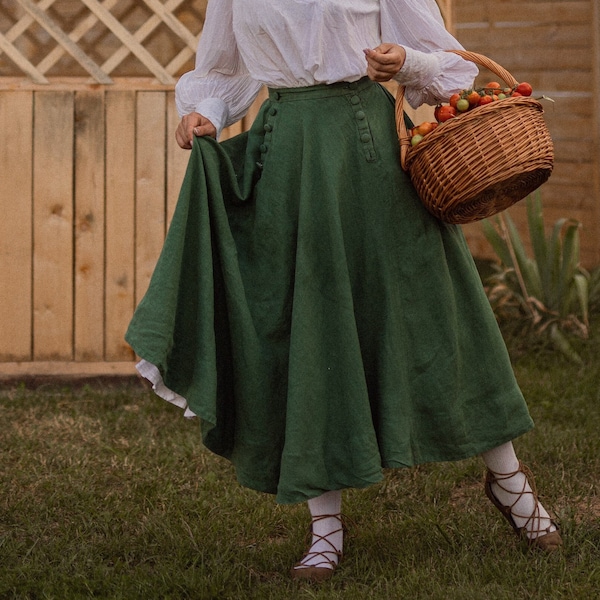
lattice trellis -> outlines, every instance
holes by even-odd
[[[203,24],[206,0],[38,0],[0,0],[0,77],[26,76],[36,83],[47,84],[52,77],[89,76],[99,84],[111,84],[114,77],[153,77],[161,84],[172,85],[181,73],[191,68],[199,34]]]

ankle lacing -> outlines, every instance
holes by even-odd
[[[305,553],[300,562],[295,565],[293,569],[335,569],[341,559],[342,553],[328,538],[333,535],[343,532],[343,525],[342,518],[340,514],[329,515],[329,514],[314,516],[311,521],[311,544],[309,550]],[[320,521],[329,518],[334,518],[338,520],[340,524],[339,528],[322,535],[314,533],[314,524]],[[332,550],[326,550],[316,551],[310,550],[320,542],[325,542]],[[319,557],[323,560],[309,564],[305,563]]]
[[[562,543],[557,525],[549,517],[542,514],[541,507],[537,492],[533,475],[529,469],[519,461],[519,468],[513,472],[499,474],[488,469],[486,474],[485,487],[486,494],[490,500],[499,510],[518,534],[527,538],[529,543],[547,550],[553,549]],[[514,509],[524,495],[530,495],[533,503],[533,509],[531,514],[521,514]],[[519,473],[524,475],[521,491],[515,491],[502,484]],[[503,504],[498,498],[492,488],[495,483],[502,491],[515,497],[515,501],[508,505]],[[542,528],[541,524],[543,520],[549,520],[549,527]],[[515,518],[524,519],[524,525],[517,524]]]

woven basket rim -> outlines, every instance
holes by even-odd
[[[398,140],[401,145],[408,146],[408,150],[405,156],[405,168],[407,170],[418,154],[425,152],[434,144],[440,143],[441,139],[459,133],[468,125],[472,125],[484,121],[490,117],[492,113],[518,109],[524,107],[533,107],[543,114],[544,110],[542,104],[536,98],[520,96],[522,97],[511,97],[482,106],[476,107],[469,111],[445,122],[426,135],[415,147],[410,144],[411,138],[408,134]]]

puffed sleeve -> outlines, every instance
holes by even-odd
[[[472,86],[478,70],[475,64],[443,50],[463,48],[445,27],[439,8],[434,0],[381,0],[381,38],[383,42],[396,43],[404,47],[407,54],[405,64],[394,79],[405,86],[405,98],[414,109],[425,103],[433,105],[446,100],[454,93]]]
[[[195,69],[183,75],[178,81],[175,89],[176,107],[180,116],[193,112],[198,112],[210,120],[217,129],[218,133],[225,127],[234,123],[243,117],[261,89],[261,84],[250,77],[238,50],[233,29],[233,17],[232,0],[209,0],[204,26],[197,49]]]

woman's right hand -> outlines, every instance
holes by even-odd
[[[215,138],[217,133],[216,128],[210,120],[198,113],[193,112],[184,116],[181,120],[176,130],[175,135],[177,142],[182,149],[192,149],[193,137],[209,136]]]

